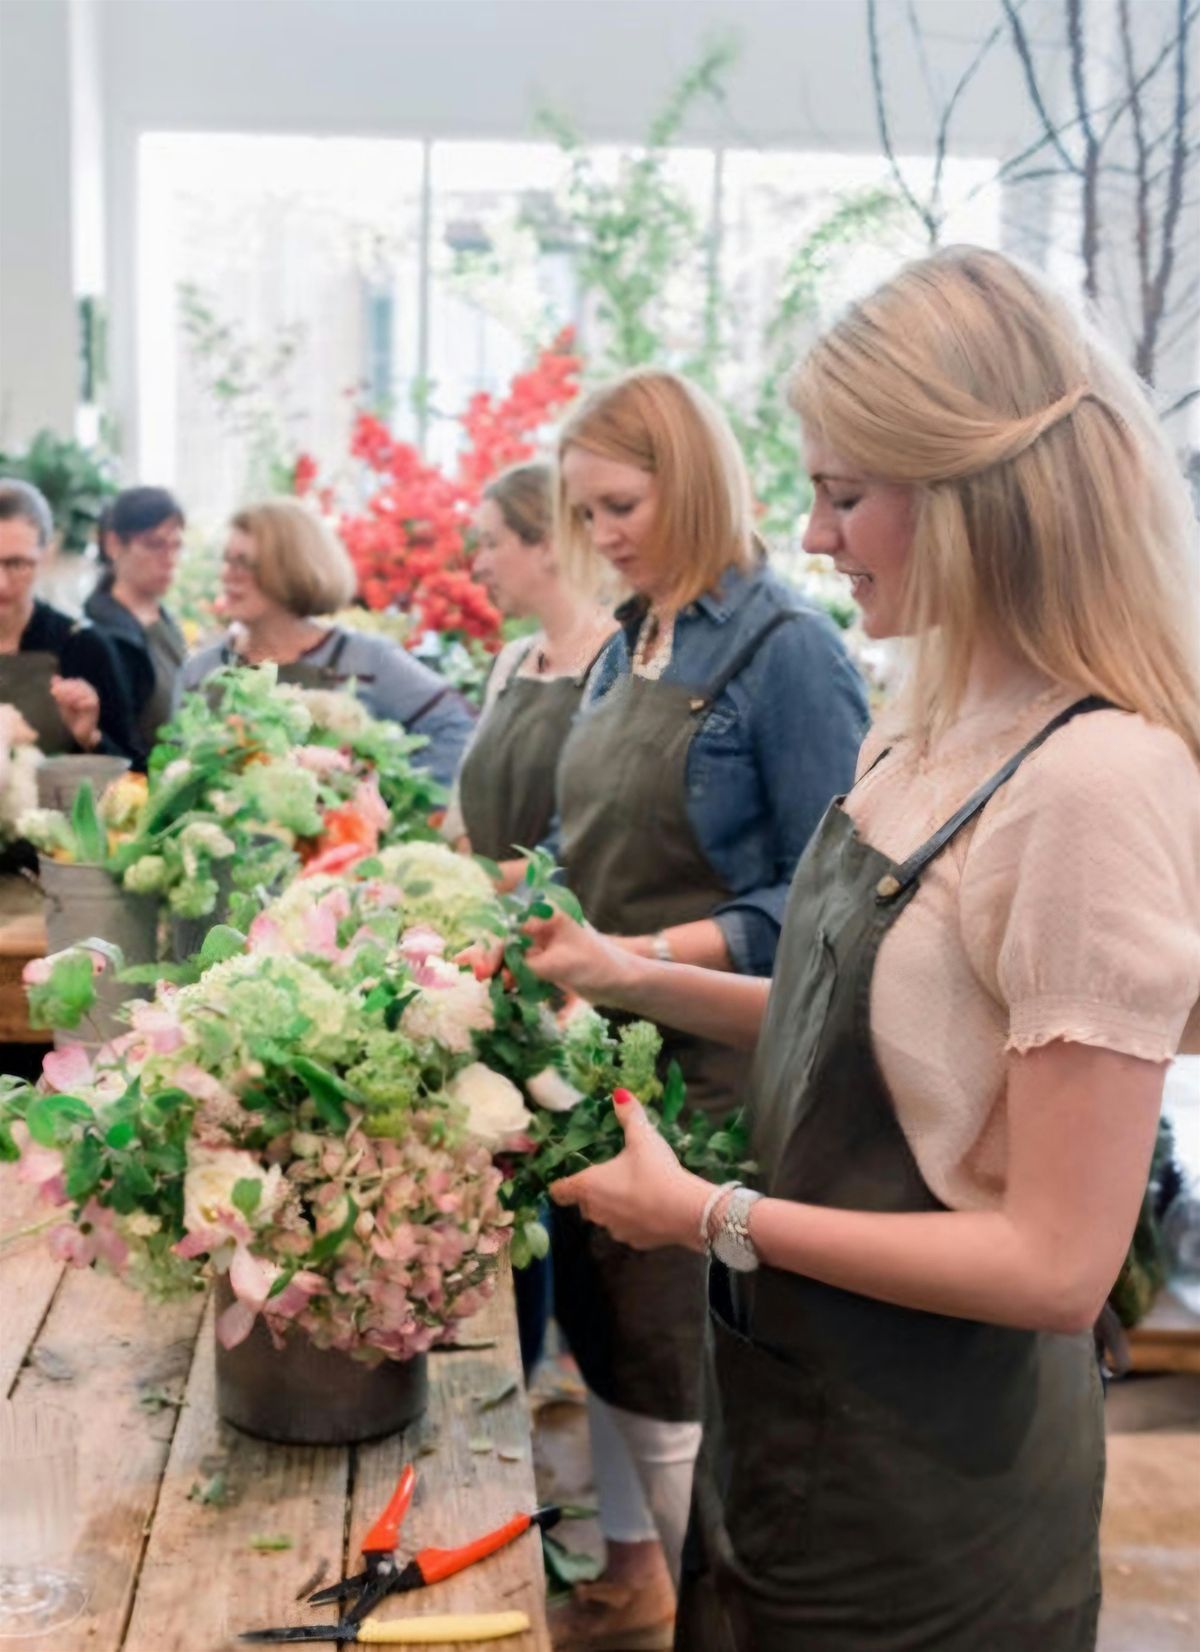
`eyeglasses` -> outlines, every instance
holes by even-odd
[[[0,559],[0,571],[9,576],[15,578],[28,576],[37,569],[38,563],[35,559],[13,557]]]
[[[257,566],[256,560],[241,553],[226,553],[222,559],[223,566],[227,572],[242,573],[254,576]]]

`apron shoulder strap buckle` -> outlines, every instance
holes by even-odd
[[[876,897],[881,904],[893,899],[900,893],[903,886],[900,880],[894,874],[888,873],[879,879],[876,885]]]
[[[709,704],[709,696],[705,695],[693,696],[689,701],[689,708],[693,713],[697,713],[705,709]]]

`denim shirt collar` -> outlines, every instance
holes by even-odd
[[[716,624],[723,624],[738,611],[752,592],[764,564],[759,561],[748,571],[731,566],[724,570],[715,588],[704,592],[681,609],[675,618],[677,626],[702,614]],[[616,609],[615,616],[621,625],[631,649],[635,644],[638,631],[649,606],[648,598],[639,594],[628,599]]]

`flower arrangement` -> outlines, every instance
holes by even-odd
[[[371,413],[361,413],[354,424],[350,452],[378,482],[362,509],[342,511],[336,525],[358,572],[360,595],[370,610],[398,607],[415,615],[414,642],[424,632],[454,634],[499,646],[501,617],[471,574],[470,541],[471,518],[487,481],[503,467],[534,455],[537,435],[577,395],[580,361],[572,351],[573,333],[565,328],[539,356],[531,370],[517,376],[503,398],[477,393],[458,418],[467,442],[451,474],[426,461],[411,444],[396,441],[383,423]],[[315,461],[303,454],[296,463],[292,484],[297,494],[315,493],[325,511],[336,513],[334,489],[320,483]]]
[[[337,870],[372,852],[389,837],[433,834],[428,819],[444,798],[441,789],[410,762],[422,742],[393,723],[372,718],[352,695],[279,686],[275,666],[227,667],[185,700],[150,757],[149,778],[125,777],[107,789],[96,810],[89,787],[80,788],[70,819],[53,811],[30,811],[21,828],[40,850],[54,857],[105,866],[132,892],[158,895],[175,916],[197,918],[213,914],[222,894],[222,866],[234,892],[274,887],[301,862],[316,870]]]
[[[682,1083],[673,1070],[663,1091],[655,1074],[659,1035],[644,1023],[614,1031],[595,1011],[552,1014],[553,990],[534,978],[524,962],[524,917],[572,902],[535,858],[521,892],[501,898],[478,865],[438,844],[414,844],[359,861],[350,875],[301,877],[254,918],[247,935],[218,924],[205,940],[199,978],[183,986],[160,982],[155,998],[128,1006],[130,1029],[91,1060],[77,1047],[47,1055],[40,1084],[0,1080],[0,1157],[20,1160],[19,1174],[69,1211],[50,1239],[59,1255],[79,1265],[103,1264],[158,1295],[193,1288],[212,1273],[226,1274],[234,1297],[217,1330],[229,1347],[246,1337],[260,1313],[277,1339],[291,1330],[370,1362],[407,1358],[453,1336],[456,1322],[476,1311],[491,1287],[498,1255],[510,1240],[517,1264],[546,1251],[537,1207],[552,1179],[618,1151],[620,1132],[606,1098],[618,1082],[637,1089],[678,1152],[703,1173],[722,1176],[744,1149],[736,1126],[720,1131],[685,1115]],[[90,982],[112,950],[90,944],[37,965],[30,1004],[62,1021],[86,1011]]]

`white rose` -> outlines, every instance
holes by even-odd
[[[511,1081],[481,1063],[476,1062],[463,1069],[448,1086],[451,1099],[466,1108],[468,1131],[494,1152],[507,1138],[525,1130],[533,1120],[524,1105],[520,1092]]]
[[[236,1213],[237,1209],[233,1202],[233,1188],[240,1180],[258,1180],[263,1188],[253,1216],[254,1223],[260,1223],[270,1215],[280,1195],[282,1172],[278,1165],[265,1172],[257,1159],[248,1152],[232,1149],[217,1149],[190,1142],[188,1149],[188,1164],[184,1187],[184,1227],[192,1233],[228,1226],[231,1212]]]
[[[547,1067],[526,1082],[526,1089],[530,1098],[541,1108],[554,1112],[568,1112],[582,1099],[582,1093],[569,1083],[555,1067]]]

